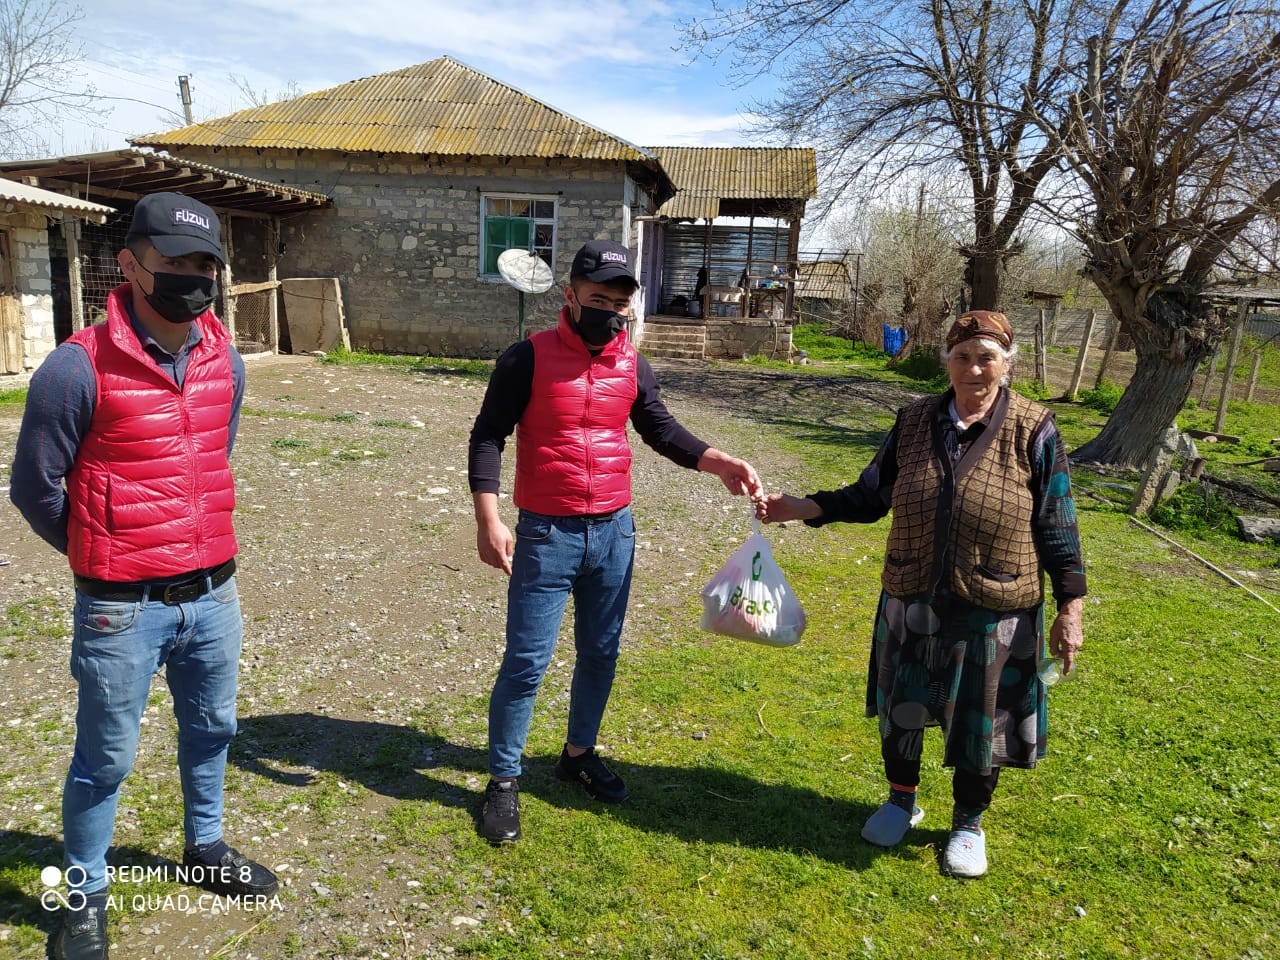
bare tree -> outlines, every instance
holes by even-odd
[[[265,88],[259,91],[254,89],[246,75],[228,74],[227,78],[251,107],[265,106],[272,103],[294,99],[300,96],[302,92],[296,81],[289,81],[285,87],[279,90],[273,95]]]
[[[818,0],[756,0],[732,5],[716,0],[711,16],[686,24],[686,45],[698,55],[732,54],[731,76],[744,83],[769,72],[784,78],[782,92],[759,107],[763,135],[816,144],[832,196],[878,196],[888,184],[929,174],[964,177],[971,199],[971,232],[963,248],[972,308],[998,308],[1002,267],[1017,249],[1016,236],[1042,181],[1057,164],[1056,147],[1036,130],[1035,117],[1051,115],[1075,84],[1067,67],[1084,56],[1078,40],[1085,25],[1099,19],[1089,0]]]
[[[1258,256],[1268,252],[1249,242],[1266,234],[1248,227],[1280,212],[1280,39],[1275,8],[1254,8],[1233,0],[1194,4],[1187,0],[1147,0],[1142,6],[1118,2],[1107,22],[1093,36],[1065,117],[1041,116],[1041,128],[1086,189],[1072,204],[1063,192],[1053,199],[1087,249],[1084,273],[1092,279],[1135,344],[1137,370],[1104,430],[1075,454],[1079,459],[1133,466],[1142,464],[1190,394],[1195,369],[1220,344],[1228,325],[1207,298],[1215,281],[1228,278],[1243,256],[1255,270]]]
[[[0,0],[0,156],[12,157],[47,151],[50,145],[41,131],[53,129],[69,114],[94,115],[94,89],[76,79],[75,66],[83,58],[82,47],[72,39],[72,26],[84,16],[79,8],[67,8],[58,0]]]

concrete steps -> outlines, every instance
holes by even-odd
[[[705,359],[705,327],[699,323],[680,324],[663,321],[655,321],[651,317],[645,322],[644,332],[639,348],[646,357],[653,358],[684,359]]]

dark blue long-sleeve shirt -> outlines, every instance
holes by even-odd
[[[92,422],[96,399],[96,375],[87,353],[78,344],[67,342],[57,347],[35,371],[29,389],[12,468],[9,498],[37,534],[64,555],[67,550],[67,521],[70,504],[62,481],[75,462],[82,441]],[[169,354],[146,331],[130,312],[131,325],[142,346],[164,372],[181,388],[191,351],[203,339],[197,326],[193,324],[187,341],[177,354]],[[234,445],[245,386],[245,361],[232,346],[230,353],[234,392],[228,435],[228,456]]]

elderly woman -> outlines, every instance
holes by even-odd
[[[1016,350],[1012,328],[1004,314],[975,310],[958,318],[950,329],[943,356],[952,386],[942,397],[930,396],[905,406],[870,464],[853,485],[803,498],[773,493],[757,505],[758,517],[768,523],[799,519],[813,527],[836,521],[874,522],[893,510],[867,684],[867,716],[878,716],[889,798],[863,825],[862,838],[881,847],[894,847],[925,814],[916,802],[925,726],[940,725],[944,740],[943,764],[954,768],[952,826],[942,863],[944,871],[960,877],[979,877],[987,871],[986,838],[981,825],[1003,767],[1032,767],[1045,753],[1046,692],[1036,670],[1043,650],[1043,574],[1047,571],[1057,611],[1047,645],[1069,673],[1082,643],[1081,608],[1086,585],[1066,453],[1051,412],[1006,387]]]

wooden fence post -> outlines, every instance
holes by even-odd
[[[1041,386],[1047,387],[1048,383],[1047,362],[1046,315],[1044,308],[1038,309],[1035,333],[1035,343],[1037,378]]]
[[[1113,313],[1111,332],[1095,382],[1095,389],[1100,389],[1106,372],[1118,343],[1120,332],[1120,321]]]
[[[1237,300],[1237,319],[1232,331],[1226,366],[1223,375],[1223,380],[1215,423],[1214,433],[1222,433],[1230,397],[1233,371],[1236,363],[1247,317],[1248,306],[1244,297]]]
[[[1246,402],[1253,402],[1262,359],[1262,349],[1260,346],[1254,355],[1247,391],[1246,396]]]
[[[1221,344],[1219,344],[1215,349],[1209,361],[1203,385],[1199,402],[1202,408],[1207,404],[1210,393],[1210,389],[1220,355]]]
[[[1091,309],[1085,321],[1084,333],[1080,344],[1071,382],[1065,396],[1067,400],[1074,402],[1077,398],[1089,350],[1091,338],[1097,318],[1097,313],[1096,309]]]

